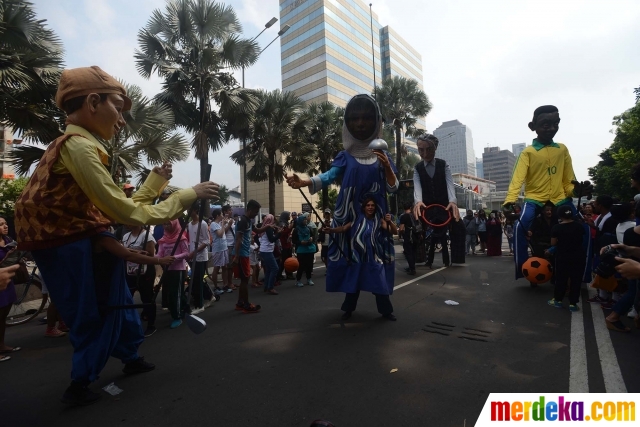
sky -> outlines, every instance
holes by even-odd
[[[588,168],[598,163],[598,155],[613,141],[612,118],[634,105],[635,99],[633,89],[640,86],[640,0],[583,1],[573,0],[442,0],[429,2],[418,0],[371,0],[381,25],[390,25],[422,55],[424,89],[434,107],[427,117],[427,130],[432,131],[444,121],[458,119],[472,131],[476,158],[489,145],[511,150],[511,143],[530,142],[535,136],[527,127],[534,109],[540,105],[553,104],[559,108],[561,121],[555,140],[566,144],[570,150],[576,175],[579,180],[588,179]],[[166,0],[34,0],[36,12],[59,35],[65,48],[65,66],[69,68],[96,65],[126,82],[139,85],[149,98],[161,90],[159,78],[144,79],[136,72],[134,55],[138,31],[145,26],[154,9],[164,9]],[[279,0],[230,0],[225,2],[233,6],[243,26],[244,36],[256,36],[271,17],[279,17]],[[246,88],[281,89],[279,41],[269,47],[245,74]],[[239,148],[234,142],[209,156],[213,164],[212,180],[232,188],[240,184],[240,169],[228,157]],[[172,184],[180,187],[192,186],[199,178],[199,164],[192,158],[175,166]],[[279,22],[259,36],[258,42],[264,47],[277,36]]]

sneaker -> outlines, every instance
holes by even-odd
[[[194,315],[201,313],[205,311],[204,307],[199,307],[201,308],[197,308],[192,311],[191,314]]]
[[[577,304],[570,304],[569,306],[569,310],[572,312],[576,312],[580,310]]]
[[[547,304],[550,306],[557,308],[563,308],[562,302],[561,301],[557,301],[553,298],[550,300],[548,300]]]
[[[216,289],[212,292],[216,295],[220,295],[224,293],[225,293],[225,291],[219,288],[214,288]]]
[[[637,316],[637,312],[634,306],[628,313],[627,316],[631,318],[635,318]]]
[[[86,385],[81,385],[78,383],[72,382],[70,386],[66,389],[60,401],[64,404],[74,406],[84,406],[92,404],[98,401],[101,397],[101,395],[90,390],[88,388]]]
[[[64,321],[59,321],[57,330],[58,329],[63,332],[69,332],[69,328],[67,326]]]
[[[302,287],[305,285],[301,282],[297,282],[296,285],[298,287]]]
[[[182,324],[182,320],[180,319],[175,319],[177,320],[173,320],[170,326],[171,329],[174,329],[178,327]]]
[[[260,311],[261,307],[260,305],[248,304],[244,306],[243,313],[256,313]]]
[[[147,337],[148,337],[152,336],[156,331],[157,330],[155,326],[148,326],[145,331],[144,334],[145,339]]]
[[[149,372],[155,369],[155,365],[149,362],[145,362],[144,357],[139,357],[135,361],[127,363],[123,369],[123,373],[129,375]]]
[[[595,296],[588,299],[587,302],[592,303],[604,303],[608,301],[596,294]]]
[[[307,281],[307,285],[310,286],[314,286],[314,282],[310,279]]]
[[[66,332],[64,332],[55,327],[47,327],[45,334],[46,337],[61,337],[66,335]]]
[[[226,286],[223,288],[223,292],[225,292],[229,293],[233,292],[233,289],[228,286]]]

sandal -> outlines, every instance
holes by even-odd
[[[12,358],[9,356],[0,356],[0,363],[3,362],[8,361]]]
[[[267,291],[265,291],[265,292],[272,295],[276,295],[280,294],[274,289],[271,289]]]
[[[13,348],[8,350],[4,350],[0,351],[0,354],[4,354],[16,352],[21,350],[21,347],[15,347]]]
[[[605,319],[607,328],[614,331],[623,332],[627,333],[630,332],[630,328],[627,327],[619,320],[615,322],[611,322]]]
[[[260,288],[263,286],[258,283],[255,283],[250,286],[253,288]]]

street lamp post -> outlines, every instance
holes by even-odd
[[[246,152],[246,139],[243,139],[243,151],[245,154],[245,163],[243,167],[243,182],[242,193],[244,197],[244,201],[245,209],[248,200],[247,179]],[[274,25],[278,20],[276,17],[272,17],[265,25],[265,28],[252,39],[250,40],[252,41],[256,40],[264,31]],[[245,68],[246,67],[242,66],[242,88],[245,89]],[[289,25],[285,25],[285,27],[279,31],[278,36],[279,37],[291,27]],[[263,48],[257,55],[258,56],[267,48]],[[272,41],[267,47],[274,42]]]

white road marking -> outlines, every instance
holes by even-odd
[[[323,265],[317,267],[313,267],[313,270],[323,268],[325,268],[325,266]]]
[[[586,352],[584,320],[583,310],[571,314],[570,356],[569,389],[569,393],[589,393],[588,379],[587,358]]]
[[[592,304],[591,309],[599,356],[605,384],[606,393],[628,393],[625,385],[618,362],[605,321],[603,312],[597,304]],[[588,287],[589,297],[594,296],[596,292],[595,288]]]
[[[433,274],[434,274],[447,268],[448,267],[442,267],[440,268],[432,271],[428,273],[403,283],[396,286],[394,286],[394,290],[396,290],[415,282]]]

